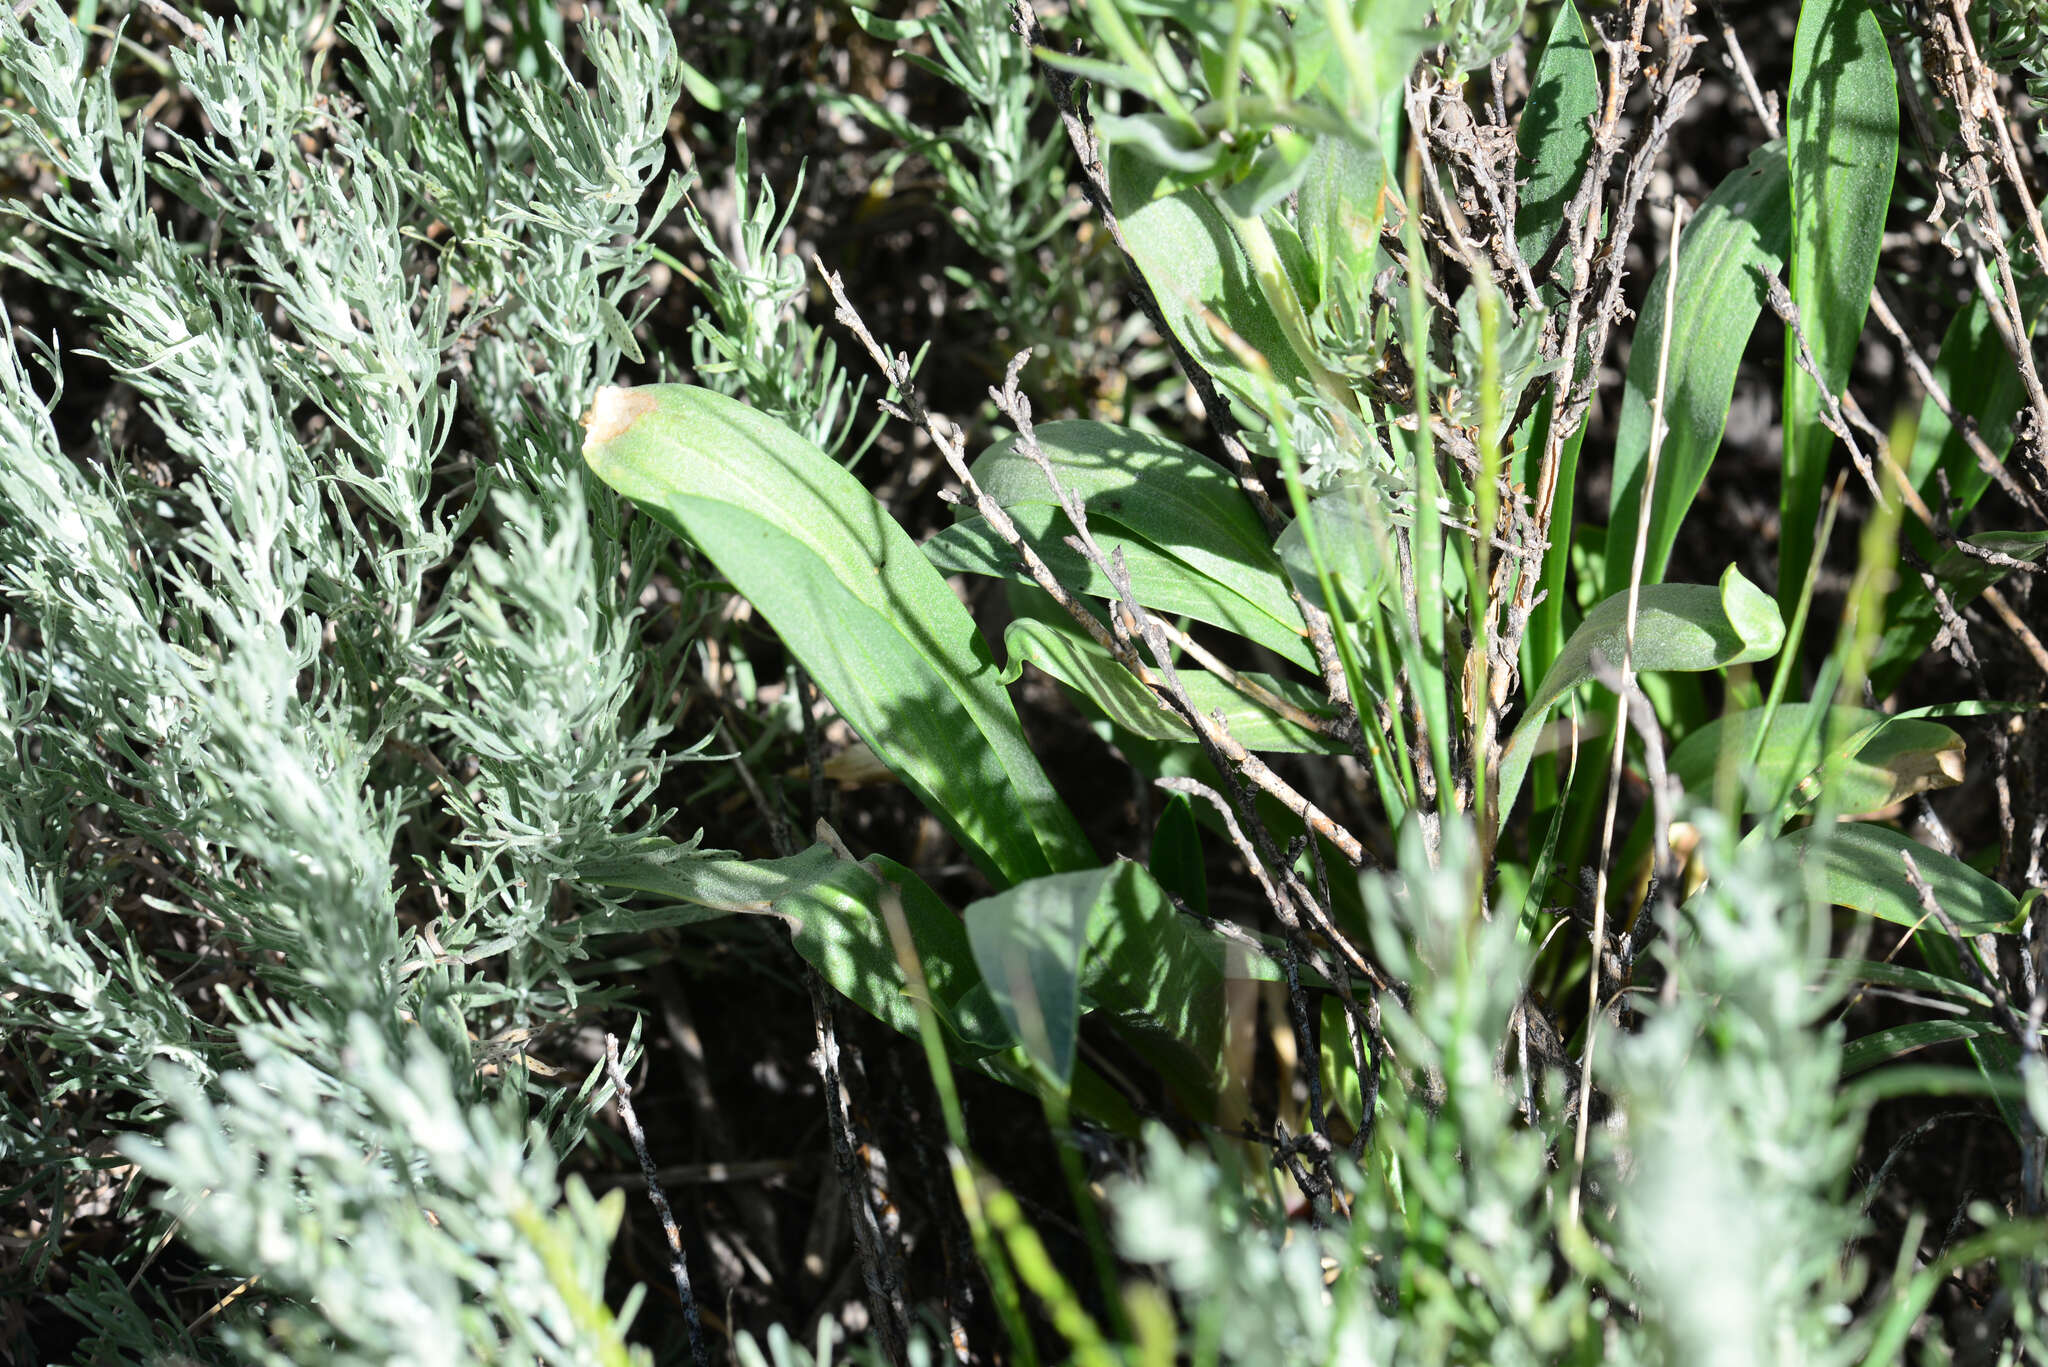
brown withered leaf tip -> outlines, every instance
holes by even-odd
[[[581,417],[581,425],[586,429],[585,451],[621,435],[642,415],[655,407],[654,397],[643,388],[604,386],[598,391],[589,410]]]

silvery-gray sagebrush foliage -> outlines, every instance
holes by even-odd
[[[434,5],[364,0],[337,16],[348,58],[337,73],[303,46],[316,5],[189,21],[166,76],[205,119],[203,138],[130,118],[93,43],[52,0],[0,12],[0,78],[16,96],[10,138],[49,169],[55,188],[12,207],[2,268],[85,321],[99,360],[138,397],[154,433],[82,437],[54,417],[71,359],[20,333],[0,365],[0,602],[10,641],[0,677],[0,1029],[51,1065],[29,1071],[34,1103],[0,1113],[7,1201],[50,1213],[11,1291],[31,1295],[84,1192],[146,1190],[102,1175],[121,1152],[167,1188],[160,1205],[228,1276],[262,1288],[216,1320],[236,1353],[274,1361],[622,1361],[623,1343],[602,1302],[602,1269],[617,1203],[559,1202],[552,1151],[575,1142],[600,1094],[595,1073],[538,1083],[516,1042],[554,1027],[584,994],[568,972],[583,953],[578,913],[602,906],[576,870],[662,819],[647,804],[666,764],[664,652],[642,648],[638,606],[658,545],[587,499],[573,416],[633,343],[645,213],[681,78],[666,20],[631,0],[584,34],[577,71],[557,51],[523,78],[437,51]],[[155,1349],[122,1268],[72,1284],[70,1304],[109,1361]],[[143,921],[185,949],[183,977],[137,943]]]
[[[1497,1064],[1494,1042],[1506,1038],[1530,955],[1510,921],[1478,917],[1471,833],[1455,825],[1446,830],[1440,864],[1433,865],[1418,829],[1405,833],[1399,870],[1364,879],[1375,944],[1412,989],[1405,1006],[1383,998],[1382,1016],[1392,1057],[1388,1082],[1418,1104],[1383,1099],[1382,1152],[1371,1155],[1365,1171],[1345,1168],[1347,1218],[1320,1229],[1288,1221],[1278,1203],[1247,1198],[1245,1183],[1213,1160],[1190,1155],[1160,1132],[1149,1146],[1144,1177],[1115,1196],[1121,1247],[1136,1262],[1160,1265],[1184,1302],[1192,1342],[1213,1342],[1226,1363],[1378,1364],[1484,1361],[1501,1364],[1596,1360],[1602,1330],[1584,1288],[1562,1277],[1554,1242],[1564,1186],[1548,1155],[1560,1137],[1554,1118],[1530,1127],[1517,1118],[1518,1099]]]
[[[1140,1179],[1114,1193],[1124,1255],[1159,1268],[1183,1301],[1190,1337],[1231,1363],[1420,1364],[1459,1362],[1825,1363],[1863,1361],[1878,1316],[1851,1313],[1860,1278],[1850,1245],[1861,1228],[1860,1193],[1846,1181],[1862,1130],[1862,1113],[1839,1094],[1839,991],[1828,990],[1825,929],[1810,916],[1798,872],[1766,850],[1742,850],[1711,811],[1692,814],[1734,873],[1688,899],[1664,948],[1672,985],[1644,1028],[1616,1045],[1598,1080],[1618,1106],[1600,1127],[1599,1201],[1613,1211],[1605,1254],[1565,1225],[1568,1174],[1553,1161],[1573,1143],[1553,1098],[1534,1126],[1521,1122],[1516,1084],[1492,1053],[1509,1028],[1530,956],[1509,923],[1475,916],[1468,835],[1452,827],[1438,868],[1411,831],[1398,872],[1365,879],[1376,943],[1412,987],[1405,1007],[1382,999],[1395,1072],[1427,1105],[1389,1105],[1384,1157],[1346,1178],[1352,1218],[1320,1230],[1289,1221],[1279,1203],[1246,1194],[1258,1184],[1155,1131]]]
[[[1648,1336],[1670,1360],[1700,1363],[1793,1361],[1817,1364],[1862,1361],[1870,1326],[1854,1324],[1849,1304],[1860,1287],[1848,1249],[1863,1224],[1858,1193],[1847,1181],[1862,1131],[1862,1113],[1840,1093],[1840,1027],[1830,1022],[1844,994],[1829,984],[1827,920],[1813,915],[1798,871],[1764,849],[1742,846],[1721,818],[1708,810],[1693,815],[1727,872],[1685,903],[1674,938],[1656,951],[1671,978],[1665,997],[1642,1002],[1647,1025],[1616,1045],[1613,1072],[1626,1122],[1614,1132],[1619,1250],[1640,1283]]]
[[[802,193],[802,173],[779,211],[772,186],[750,177],[747,132],[742,121],[735,148],[730,234],[724,242],[694,201],[685,206],[691,228],[706,251],[708,271],[700,283],[707,309],[693,320],[691,338],[692,365],[700,381],[778,418],[850,467],[860,459],[879,433],[879,420],[858,433],[867,385],[853,383],[839,360],[837,349],[803,314],[810,278],[802,258],[782,244]]]
[[[1116,326],[1099,317],[1092,283],[1102,272],[1101,254],[1076,252],[1059,238],[1076,222],[1076,203],[1066,178],[1067,145],[1050,113],[1030,50],[1015,31],[1010,0],[943,0],[927,13],[887,19],[865,3],[853,7],[855,20],[875,38],[912,45],[899,50],[905,60],[950,85],[966,102],[961,120],[944,128],[923,128],[898,107],[846,92],[829,95],[900,144],[885,164],[893,173],[912,155],[931,164],[949,224],[986,265],[944,270],[969,307],[985,314],[997,332],[992,357],[999,362],[1027,348],[1062,377],[1086,379]],[[1113,345],[1119,350],[1135,344],[1134,329],[1126,328]]]

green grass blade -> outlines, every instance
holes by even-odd
[[[1678,529],[1719,446],[1725,428],[1737,368],[1765,300],[1759,270],[1775,273],[1783,266],[1790,230],[1787,162],[1781,148],[1760,151],[1718,186],[1684,229],[1669,361],[1665,418],[1669,428],[1660,458],[1659,481],[1652,507],[1643,583],[1661,581]],[[1633,346],[1616,444],[1605,561],[1607,594],[1625,590],[1633,557],[1661,339],[1666,326],[1662,269],[1650,285]]]
[[[1532,610],[1523,643],[1523,672],[1526,679],[1541,679],[1548,671],[1566,641],[1574,614],[1565,582],[1571,559],[1575,511],[1576,471],[1588,425],[1584,420],[1561,443],[1556,490],[1553,498],[1550,542],[1545,551],[1539,588],[1542,597]],[[1536,485],[1537,465],[1548,438],[1548,426],[1553,417],[1554,393],[1545,392],[1532,416],[1518,474],[1525,488]]]
[[[1844,982],[1897,988],[1937,998],[1947,998],[1974,1007],[1988,1009],[1994,1005],[1993,998],[1969,981],[1892,962],[1836,959],[1828,961],[1828,971]]]
[[[1877,20],[1864,0],[1810,0],[1800,8],[1786,126],[1792,222],[1788,284],[1822,377],[1837,392],[1846,381],[1868,310],[1898,155],[1898,97],[1890,53]],[[1800,364],[1798,337],[1786,330],[1779,599],[1789,609],[1803,582],[1834,436],[1820,421],[1821,399],[1814,381]]]
[[[1855,1076],[1890,1060],[1937,1044],[2002,1035],[2005,1027],[1989,1019],[1936,1019],[1911,1022],[1882,1029],[1847,1043],[1842,1050],[1842,1077]]]
[[[856,732],[956,836],[970,855],[999,886],[1096,862],[1079,825],[1049,784],[1023,733],[990,652],[965,608],[908,536],[850,474],[805,439],[727,397],[692,386],[602,390],[588,422],[585,457],[599,477],[695,545],[762,614]]]

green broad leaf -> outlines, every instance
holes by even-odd
[[[1768,658],[1776,653],[1784,640],[1784,623],[1775,602],[1730,565],[1718,585],[1644,584],[1638,596],[1633,661],[1638,674],[1656,671],[1698,672]],[[1627,642],[1628,594],[1624,591],[1595,604],[1569,639],[1535,693],[1503,752],[1499,782],[1500,821],[1505,822],[1526,774],[1542,724],[1559,701],[1595,676],[1596,657],[1618,669]]]
[[[1235,481],[1218,466],[1178,443],[1104,423],[1056,420],[1035,429],[1039,446],[1065,489],[1081,501],[1098,542],[1122,541],[1140,602],[1227,627],[1312,668],[1312,657],[1277,554]],[[1045,472],[1010,439],[996,444],[975,460],[972,471],[985,493],[1008,511],[1063,581],[1097,598],[1113,596],[1106,580],[1063,544],[1072,533]],[[983,527],[977,531],[943,534],[927,546],[936,564],[1016,579],[1023,574],[1012,552]],[[1141,576],[1138,553],[1149,550],[1185,568],[1177,569],[1150,558]]]
[[[599,477],[694,545],[765,617],[856,733],[949,829],[979,866],[1000,885],[1096,862],[1079,824],[1052,788],[1028,743],[987,646],[965,608],[912,540],[847,470],[793,431],[721,394],[687,385],[602,390],[586,420],[585,458]]]
[[[1167,798],[1154,829],[1148,866],[1164,890],[1178,897],[1197,915],[1206,915],[1208,908],[1206,872],[1201,841],[1201,829],[1191,802],[1184,794],[1174,793]]]
[[[1701,485],[1724,433],[1738,365],[1766,299],[1760,272],[1778,273],[1788,249],[1790,220],[1787,162],[1781,146],[1760,149],[1710,195],[1684,229],[1669,350],[1665,418],[1668,428],[1651,509],[1643,583],[1661,580],[1679,527]],[[1665,267],[1651,281],[1634,339],[1616,442],[1607,542],[1605,592],[1625,589],[1631,570],[1650,439],[1652,403],[1665,331]]]
[[[1291,582],[1306,601],[1327,611],[1338,612],[1348,620],[1359,621],[1383,596],[1391,579],[1387,563],[1381,552],[1386,540],[1356,492],[1340,490],[1313,500],[1308,507],[1337,597],[1348,600],[1335,609],[1324,603],[1321,583],[1301,519],[1291,522],[1276,541],[1275,548]]]
[[[1080,974],[1093,907],[1113,872],[1109,867],[1033,879],[967,907],[964,917],[969,944],[995,1007],[1029,1056],[1064,1092],[1072,1077],[1081,1011]]]
[[[1958,785],[1964,777],[1965,745],[1953,729],[1931,720],[1892,717],[1862,708],[1834,707],[1825,725],[1832,744],[1826,758],[1837,810],[1849,814],[1878,811],[1913,794]],[[1669,754],[1666,767],[1688,793],[1702,798],[1711,792],[1718,768],[1731,763],[1744,778],[1745,813],[1769,811],[1776,797],[1823,771],[1821,704],[1781,704],[1764,729],[1764,709],[1747,709],[1705,724],[1680,742]],[[1798,805],[1807,805],[1813,794],[1808,791]]]
[[[1516,238],[1522,258],[1533,268],[1566,225],[1566,207],[1579,188],[1592,152],[1592,121],[1598,113],[1601,96],[1598,74],[1578,9],[1571,0],[1561,3],[1538,65],[1517,133],[1518,160],[1526,175],[1516,216]],[[1569,252],[1561,252],[1557,262],[1569,269]]]
[[[1197,738],[1193,729],[1100,646],[1068,626],[1027,618],[1014,621],[1004,635],[1009,664],[1003,678],[1013,683],[1027,661],[1086,697],[1116,724],[1135,735],[1153,740],[1191,742]],[[1177,672],[1192,704],[1204,716],[1221,712],[1233,738],[1254,752],[1342,753],[1343,743],[1289,721],[1193,664],[1183,664]],[[1327,714],[1327,706],[1313,689],[1258,673],[1248,677],[1310,715]]]
[[[1251,977],[1278,967],[1270,961],[1246,964],[1244,955],[1179,914],[1144,866],[1122,859],[1116,863],[1092,909],[1080,982],[1084,1000],[1111,1020],[1127,1043],[1154,1065],[1181,1100],[1200,1115],[1210,1113],[1222,1079],[1224,1035],[1224,985],[1226,973]]]
[[[858,27],[869,36],[885,42],[912,42],[926,33],[926,25],[920,21],[891,19],[880,15],[863,3],[856,3],[849,6],[851,16]]]
[[[1899,585],[1888,598],[1885,630],[1876,650],[1870,672],[1872,687],[1882,693],[1890,691],[1927,649],[1942,629],[1939,610],[1918,572],[1902,566]],[[1958,613],[2010,573],[2012,569],[1951,546],[1933,557],[1930,569]],[[2030,564],[2038,563],[2048,548],[2048,532],[1986,532],[1963,538],[1968,544]]]
[[[2003,1036],[2003,1027],[1989,1020],[1975,1019],[1917,1021],[1883,1029],[1849,1042],[1843,1047],[1841,1077],[1848,1078],[1896,1058],[1940,1043]]]
[[[1065,72],[1106,90],[1131,90],[1151,99],[1158,93],[1156,79],[1152,74],[1135,70],[1118,61],[1088,57],[1052,48],[1038,47],[1032,53],[1034,60],[1048,67]]]
[[[1240,241],[1220,210],[1199,188],[1172,189],[1164,166],[1153,160],[1111,147],[1106,154],[1112,201],[1136,266],[1158,302],[1166,324],[1188,354],[1232,396],[1261,413],[1270,401],[1265,378],[1238,359],[1215,325],[1220,324],[1263,359],[1273,381],[1287,392],[1310,375],[1261,289]]]
[[[1155,112],[1128,116],[1102,115],[1096,123],[1107,148],[1121,149],[1120,156],[1140,158],[1159,173],[1170,190],[1197,185],[1222,168],[1229,155],[1229,147],[1187,123]]]
[[[1326,1105],[1355,1124],[1359,1123],[1363,1108],[1363,1089],[1351,1054],[1344,1004],[1336,995],[1325,995],[1320,1008],[1319,1066]]]
[[[648,911],[613,911],[584,921],[585,933],[640,931],[738,913],[778,915],[791,923],[795,948],[833,988],[875,1017],[914,1038],[919,1030],[916,1008],[896,955],[882,907],[884,892],[895,892],[921,961],[934,1008],[964,1058],[978,1058],[1008,1050],[1016,1043],[981,982],[961,919],[910,869],[877,855],[857,864],[837,857],[830,847],[821,843],[789,858],[754,862],[723,856],[680,855],[669,845],[640,854],[589,862],[576,871],[581,881],[668,899],[669,905]]]
[[[1243,175],[1222,191],[1223,199],[1232,212],[1244,218],[1260,218],[1299,188],[1308,169],[1308,156],[1315,144],[1309,139],[1284,128],[1275,127],[1270,132],[1269,139],[1252,157]]]
[[[1895,73],[1883,33],[1866,0],[1808,0],[1799,9],[1786,123],[1792,224],[1788,285],[1820,373],[1830,389],[1839,392],[1847,378],[1868,312],[1898,155],[1899,110]],[[1791,609],[1805,580],[1834,436],[1821,422],[1821,392],[1800,362],[1799,339],[1787,328],[1779,580],[1781,604]]]
[[[1257,604],[1136,537],[1112,534],[1112,523],[1093,528],[1104,554],[1122,553],[1139,605],[1176,617],[1185,616],[1233,632],[1309,669],[1314,667],[1313,657],[1292,602],[1277,580]],[[928,539],[923,548],[928,559],[942,572],[988,575],[1026,586],[1036,584],[1018,556],[980,516],[968,518]],[[1105,601],[1117,596],[1107,578],[1080,553],[1064,543],[1071,530],[1059,508],[1046,504],[1023,504],[1009,511],[1020,533],[1037,550],[1060,583],[1077,593]],[[1274,616],[1284,608],[1287,618]]]
[[[1313,268],[1316,288],[1311,297],[1327,298],[1339,280],[1349,281],[1353,290],[1370,281],[1379,247],[1379,231],[1384,218],[1388,174],[1383,150],[1348,137],[1326,134],[1316,139],[1297,198],[1296,223]]]
[[[1302,238],[1285,205],[1270,206],[1260,219],[1270,238],[1289,286],[1305,311],[1313,309],[1319,299],[1319,288],[1314,267]]]
[[[697,103],[715,112],[722,112],[724,104],[723,93],[718,86],[689,63],[677,60],[679,75],[685,88]]]
[[[963,918],[978,970],[1007,1026],[1037,1065],[1064,1089],[1072,1075],[1079,1018],[1086,1010],[1100,1010],[1156,1065],[1185,1099],[1213,1098],[1220,1075],[1223,1027],[1221,967],[1200,933],[1177,915],[1150,873],[1138,864],[1122,860],[1110,867],[1038,878],[969,906]]]
[[[1833,904],[1910,927],[1930,919],[1907,872],[1903,856],[1910,856],[1939,905],[1963,935],[2012,930],[2021,916],[2014,895],[1961,861],[1916,842],[1890,828],[1867,823],[1844,823],[1828,827],[1806,827],[1783,836],[1780,841],[1804,862],[1817,857],[1825,894]]]
[[[1215,463],[1177,443],[1106,423],[1069,420],[1044,423],[1036,428],[1037,443],[1065,488],[1082,502],[1092,525],[1100,519],[1146,541],[1285,620],[1299,621],[1281,577],[1281,567],[1261,524],[1234,479]],[[1037,463],[1017,449],[1014,437],[995,444],[974,462],[972,471],[986,493],[1008,510],[1030,503],[1058,506],[1058,497]]]

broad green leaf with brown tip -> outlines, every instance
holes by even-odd
[[[601,390],[586,422],[585,457],[595,474],[694,545],[768,621],[852,728],[954,834],[973,859],[1000,884],[1096,863],[1080,826],[1050,785],[1020,726],[991,654],[964,606],[906,533],[848,472],[803,437],[729,398],[697,387],[672,385]]]
[[[1932,720],[1890,717],[1864,708],[1835,707],[1827,721],[1829,772],[1836,809],[1847,814],[1877,811],[1918,792],[1954,786],[1963,780],[1965,743],[1952,729]],[[1708,723],[1686,737],[1669,755],[1668,771],[1689,793],[1703,798],[1711,792],[1716,771],[1723,762],[1735,765],[1744,778],[1745,812],[1769,811],[1779,793],[1789,793],[1824,769],[1818,703],[1780,705],[1764,730],[1764,709],[1748,709]]]

